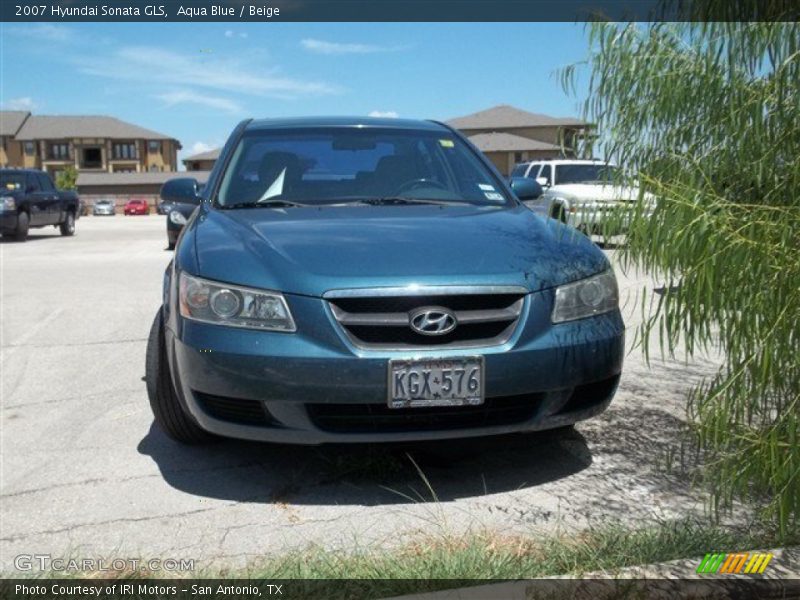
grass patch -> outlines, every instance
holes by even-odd
[[[767,547],[779,544],[777,533],[754,527],[746,531],[735,530],[685,520],[668,522],[633,530],[618,524],[590,529],[577,534],[535,538],[520,535],[506,536],[485,532],[461,536],[445,536],[421,539],[392,550],[373,550],[345,553],[313,548],[266,560],[244,572],[232,572],[225,575],[276,579],[512,579],[544,577],[567,574],[578,575],[588,572],[700,556],[712,551],[736,551]],[[782,542],[782,546],[800,542],[800,534]]]

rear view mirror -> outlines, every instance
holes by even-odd
[[[200,187],[197,181],[193,178],[177,178],[169,180],[163,184],[160,193],[160,197],[163,202],[171,202],[198,205],[202,202],[202,198],[200,194]]]
[[[544,187],[549,186],[549,183],[547,178],[543,177],[538,177],[537,176],[536,181],[540,186]]]
[[[522,201],[533,200],[541,196],[543,192],[541,184],[529,178],[516,177],[511,179],[511,187],[518,199]]]

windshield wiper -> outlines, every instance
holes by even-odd
[[[297,207],[307,207],[308,205],[292,201],[275,199],[276,200],[268,200],[260,202],[241,202],[230,204],[221,205],[220,208],[227,209],[263,208],[274,208]]]
[[[452,202],[444,200],[429,199],[398,197],[372,197],[368,198],[356,199],[355,202],[377,206],[388,205],[408,205],[429,204],[434,205],[447,204],[451,204]]]

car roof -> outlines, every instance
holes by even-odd
[[[333,127],[346,128],[380,128],[450,132],[449,128],[440,123],[433,121],[380,117],[294,117],[290,118],[280,118],[260,119],[249,121],[245,131],[254,131],[272,129],[316,128],[329,128]]]
[[[39,169],[27,168],[23,168],[7,167],[2,169],[1,167],[0,172],[5,173],[22,173],[41,174],[46,172]]]
[[[540,159],[538,160],[532,160],[521,163],[517,166],[521,165],[540,164],[552,164],[556,165],[561,164],[603,164],[614,165],[614,163],[610,161],[606,161],[598,159]]]

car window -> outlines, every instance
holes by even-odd
[[[0,187],[11,190],[17,190],[22,189],[25,185],[26,178],[24,173],[9,171],[0,172]]]
[[[480,205],[504,205],[512,201],[499,186],[490,170],[460,138],[446,131],[437,131],[370,128],[324,128],[283,130],[254,130],[245,134],[234,151],[215,200],[219,206],[282,199],[308,204],[331,204],[359,199],[397,197],[462,202]]]
[[[511,176],[514,177],[524,177],[529,165],[528,163],[523,163],[516,166],[512,171]]]
[[[599,163],[595,164],[564,164],[558,165],[557,169],[556,178],[557,184],[578,183],[607,183],[613,180],[618,172],[617,168],[612,165]]]
[[[41,187],[39,179],[37,175],[32,173],[28,175],[27,180],[28,192],[37,192],[41,191]]]
[[[43,174],[38,174],[40,189],[45,192],[50,191],[54,191],[54,187],[50,179],[47,175]]]
[[[538,177],[546,179],[547,185],[553,184],[552,183],[551,165],[547,164],[542,167]]]

